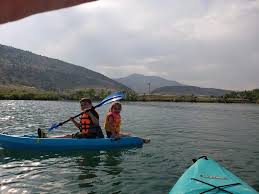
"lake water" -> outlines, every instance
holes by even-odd
[[[230,170],[257,190],[259,189],[259,105],[245,104],[172,103],[165,102],[123,103],[122,117],[123,119],[122,130],[130,131],[139,136],[150,138],[152,142],[141,148],[112,151],[57,153],[44,153],[14,152],[0,148],[0,193],[81,193],[123,193],[127,194],[154,193],[167,193],[185,170],[192,164],[191,159],[204,155],[211,157]],[[12,134],[35,134],[38,127],[45,128],[50,127],[53,122],[61,122],[79,113],[79,106],[78,102],[20,101],[0,101],[0,130]],[[76,131],[72,124],[67,124],[50,132],[54,135],[59,135]],[[98,109],[102,123],[109,104]]]

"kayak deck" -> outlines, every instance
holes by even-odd
[[[170,194],[196,194],[201,193],[210,194],[214,193],[221,194],[231,193],[236,194],[257,194],[258,192],[251,187],[246,183],[229,171],[223,167],[213,160],[206,157],[202,157],[196,161],[191,167],[187,169],[183,175],[178,180],[170,192]]]
[[[143,139],[136,137],[123,137],[118,140],[116,140],[109,138],[104,138],[88,139],[84,138],[80,139],[72,138],[39,138],[35,136],[24,136],[12,135],[0,134],[0,147],[15,150],[36,150],[55,151],[62,150],[60,151],[67,150],[106,150],[120,148],[138,147],[142,147],[143,143]]]

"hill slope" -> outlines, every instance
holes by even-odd
[[[99,73],[90,70],[80,66],[78,66],[55,59],[49,58],[11,47],[2,45],[0,43],[0,85],[21,85],[30,86],[46,90],[55,89],[87,88],[104,88],[117,90],[120,89],[124,90],[128,90],[127,87]]]
[[[164,87],[158,88],[152,91],[152,94],[172,95],[187,95],[204,96],[222,96],[226,94],[232,92],[228,90],[209,88],[202,88],[194,86],[168,86]]]
[[[150,89],[151,91],[157,88],[165,86],[180,86],[184,85],[175,81],[168,80],[157,76],[147,76],[140,74],[134,74],[127,76],[127,77],[115,79],[118,82],[123,84],[139,93],[148,93],[149,91],[149,85],[148,85],[150,82]]]

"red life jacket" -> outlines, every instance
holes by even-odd
[[[80,132],[85,135],[87,135],[89,132],[89,128],[90,128],[94,126],[91,118],[87,113],[85,113],[81,115],[80,120],[81,127],[80,128]],[[92,129],[91,132],[94,132]]]

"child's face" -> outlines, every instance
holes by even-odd
[[[80,106],[81,104],[81,110],[90,109],[92,106],[93,105],[87,102],[81,102]]]
[[[112,112],[119,114],[121,111],[121,107],[118,105],[116,105],[112,108]]]

